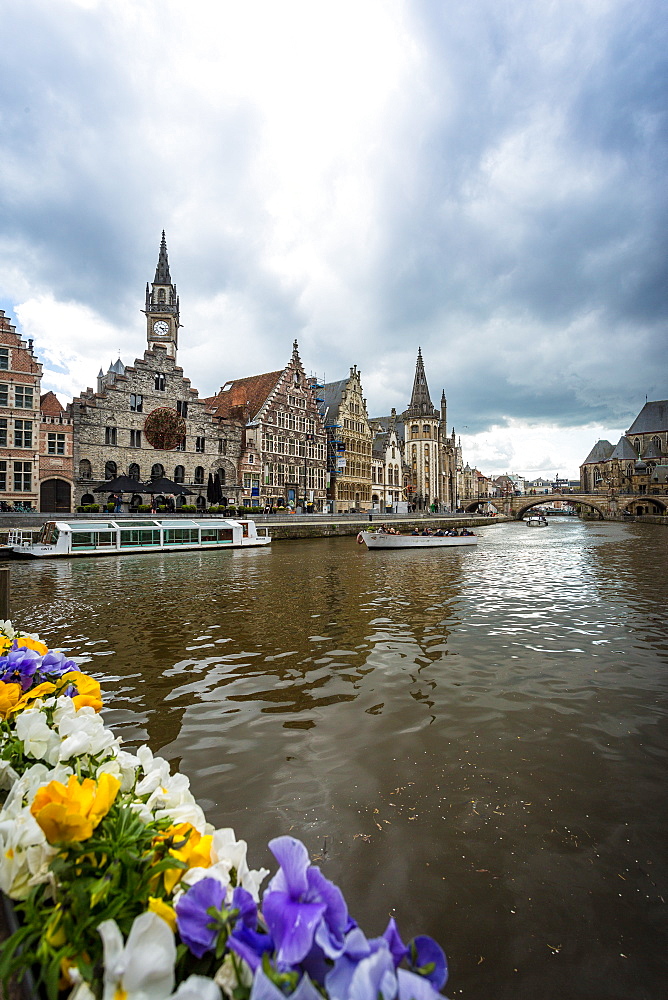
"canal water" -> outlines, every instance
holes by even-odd
[[[146,740],[190,776],[194,792],[214,824],[231,826],[249,842],[252,865],[272,867],[266,841],[286,831],[304,840],[329,877],[341,885],[352,912],[368,934],[380,933],[393,913],[406,937],[429,932],[443,944],[451,964],[448,996],[501,1000],[655,998],[668,995],[666,947],[667,851],[666,821],[668,534],[664,527],[563,519],[537,530],[518,523],[483,527],[476,550],[370,552],[346,538],[278,542],[268,550],[143,555],[12,564],[13,620],[74,655],[104,683],[108,722],[133,745]]]

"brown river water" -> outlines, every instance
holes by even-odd
[[[661,526],[561,519],[539,530],[517,523],[482,527],[477,550],[369,552],[350,538],[277,542],[268,550],[200,552],[12,563],[13,621],[68,651],[104,682],[107,720],[131,747],[146,740],[190,777],[194,793],[216,826],[232,825],[249,843],[250,863],[274,868],[266,840],[288,831],[304,840],[326,874],[342,887],[351,911],[368,935],[380,933],[393,913],[405,938],[430,933],[445,947],[452,968],[447,996],[501,1000],[660,998],[668,996],[668,829],[666,824],[668,531]]]

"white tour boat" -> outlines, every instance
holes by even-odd
[[[548,527],[548,522],[547,518],[543,515],[533,515],[526,518],[525,522],[528,527]]]
[[[269,545],[272,539],[265,527],[258,530],[254,521],[212,517],[204,519],[157,519],[82,521],[47,521],[36,536],[34,532],[18,529],[9,532],[8,546],[17,557],[41,558],[133,553],[151,551],[174,551],[219,548],[240,548]]]
[[[365,543],[368,549],[412,549],[435,548],[476,545],[478,541],[478,536],[474,534],[441,535],[401,534],[378,530],[374,532],[362,531],[358,534],[357,539],[360,544]]]

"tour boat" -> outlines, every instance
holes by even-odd
[[[81,521],[49,521],[44,524],[37,537],[31,531],[16,529],[9,532],[8,546],[16,557],[40,558],[101,555],[153,551],[173,551],[220,548],[240,548],[269,545],[272,540],[266,527],[258,530],[254,521],[212,517],[204,519],[160,519]]]
[[[543,515],[534,515],[526,518],[525,521],[526,525],[530,527],[544,527],[548,526],[548,522],[547,518]]]
[[[458,546],[469,546],[477,544],[478,536],[474,534],[464,535],[429,535],[397,534],[381,531],[370,532],[361,530],[357,537],[358,542],[366,544],[368,549],[411,549],[436,548]]]

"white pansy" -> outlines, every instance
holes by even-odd
[[[39,760],[45,760],[52,764],[56,764],[61,743],[60,736],[49,727],[47,720],[41,709],[41,705],[38,700],[33,707],[22,712],[16,717],[15,726],[17,737],[24,743],[24,753]]]
[[[213,865],[220,864],[229,866],[228,871],[234,868],[236,872],[237,884],[241,886],[248,891],[256,902],[259,900],[259,887],[269,873],[268,869],[250,870],[247,863],[247,843],[242,840],[237,840],[233,828],[222,828],[214,831],[212,839],[211,858]]]
[[[67,699],[74,710],[61,711],[59,707],[54,715],[59,734],[63,741],[59,751],[59,760],[66,760],[73,756],[82,756],[88,754],[96,756],[102,753],[118,749],[119,742],[110,729],[105,728],[102,720],[92,707],[86,706],[76,709],[71,699]]]
[[[115,921],[109,920],[100,923],[98,930],[103,941],[104,964],[103,1000],[114,1000],[121,995],[126,1000],[167,1000],[172,992],[175,980],[174,965],[176,957],[176,949],[173,932],[165,921],[154,912],[146,912],[135,918],[126,943]]]
[[[97,773],[98,776],[103,773],[107,773],[111,774],[119,780],[122,792],[127,792],[132,790],[135,782],[138,765],[137,758],[133,755],[121,750],[116,750],[115,754],[110,760],[106,761],[98,768]]]
[[[26,897],[32,885],[49,880],[49,863],[57,853],[56,849],[49,845],[43,832],[32,815],[28,806],[19,809],[15,800],[8,810],[3,809],[0,815],[0,889],[13,899],[22,899]]]
[[[206,819],[202,809],[198,805],[189,788],[189,780],[186,775],[176,774],[168,777],[157,786],[149,797],[146,804],[157,819],[168,817],[176,824],[186,822],[190,824],[203,834],[206,827]]]
[[[19,775],[7,760],[0,760],[0,790],[9,790],[18,779]]]
[[[136,794],[140,796],[150,794],[160,785],[165,783],[170,775],[170,767],[167,761],[159,757],[154,757],[148,746],[144,745],[137,750],[137,756],[143,775],[136,787]]]
[[[237,956],[233,959],[232,955],[228,953],[225,957],[221,965],[215,975],[214,980],[221,988],[224,995],[232,1000],[234,992],[237,988],[240,982],[242,986],[251,987],[253,980],[253,974],[250,968],[244,960]],[[238,978],[237,974],[237,969],[240,974]]]
[[[0,632],[8,638],[13,640],[16,634],[15,630],[11,621],[9,620],[0,620]]]
[[[221,1000],[221,992],[219,987],[214,980],[201,976],[192,974],[181,983],[175,993],[168,1000]]]

